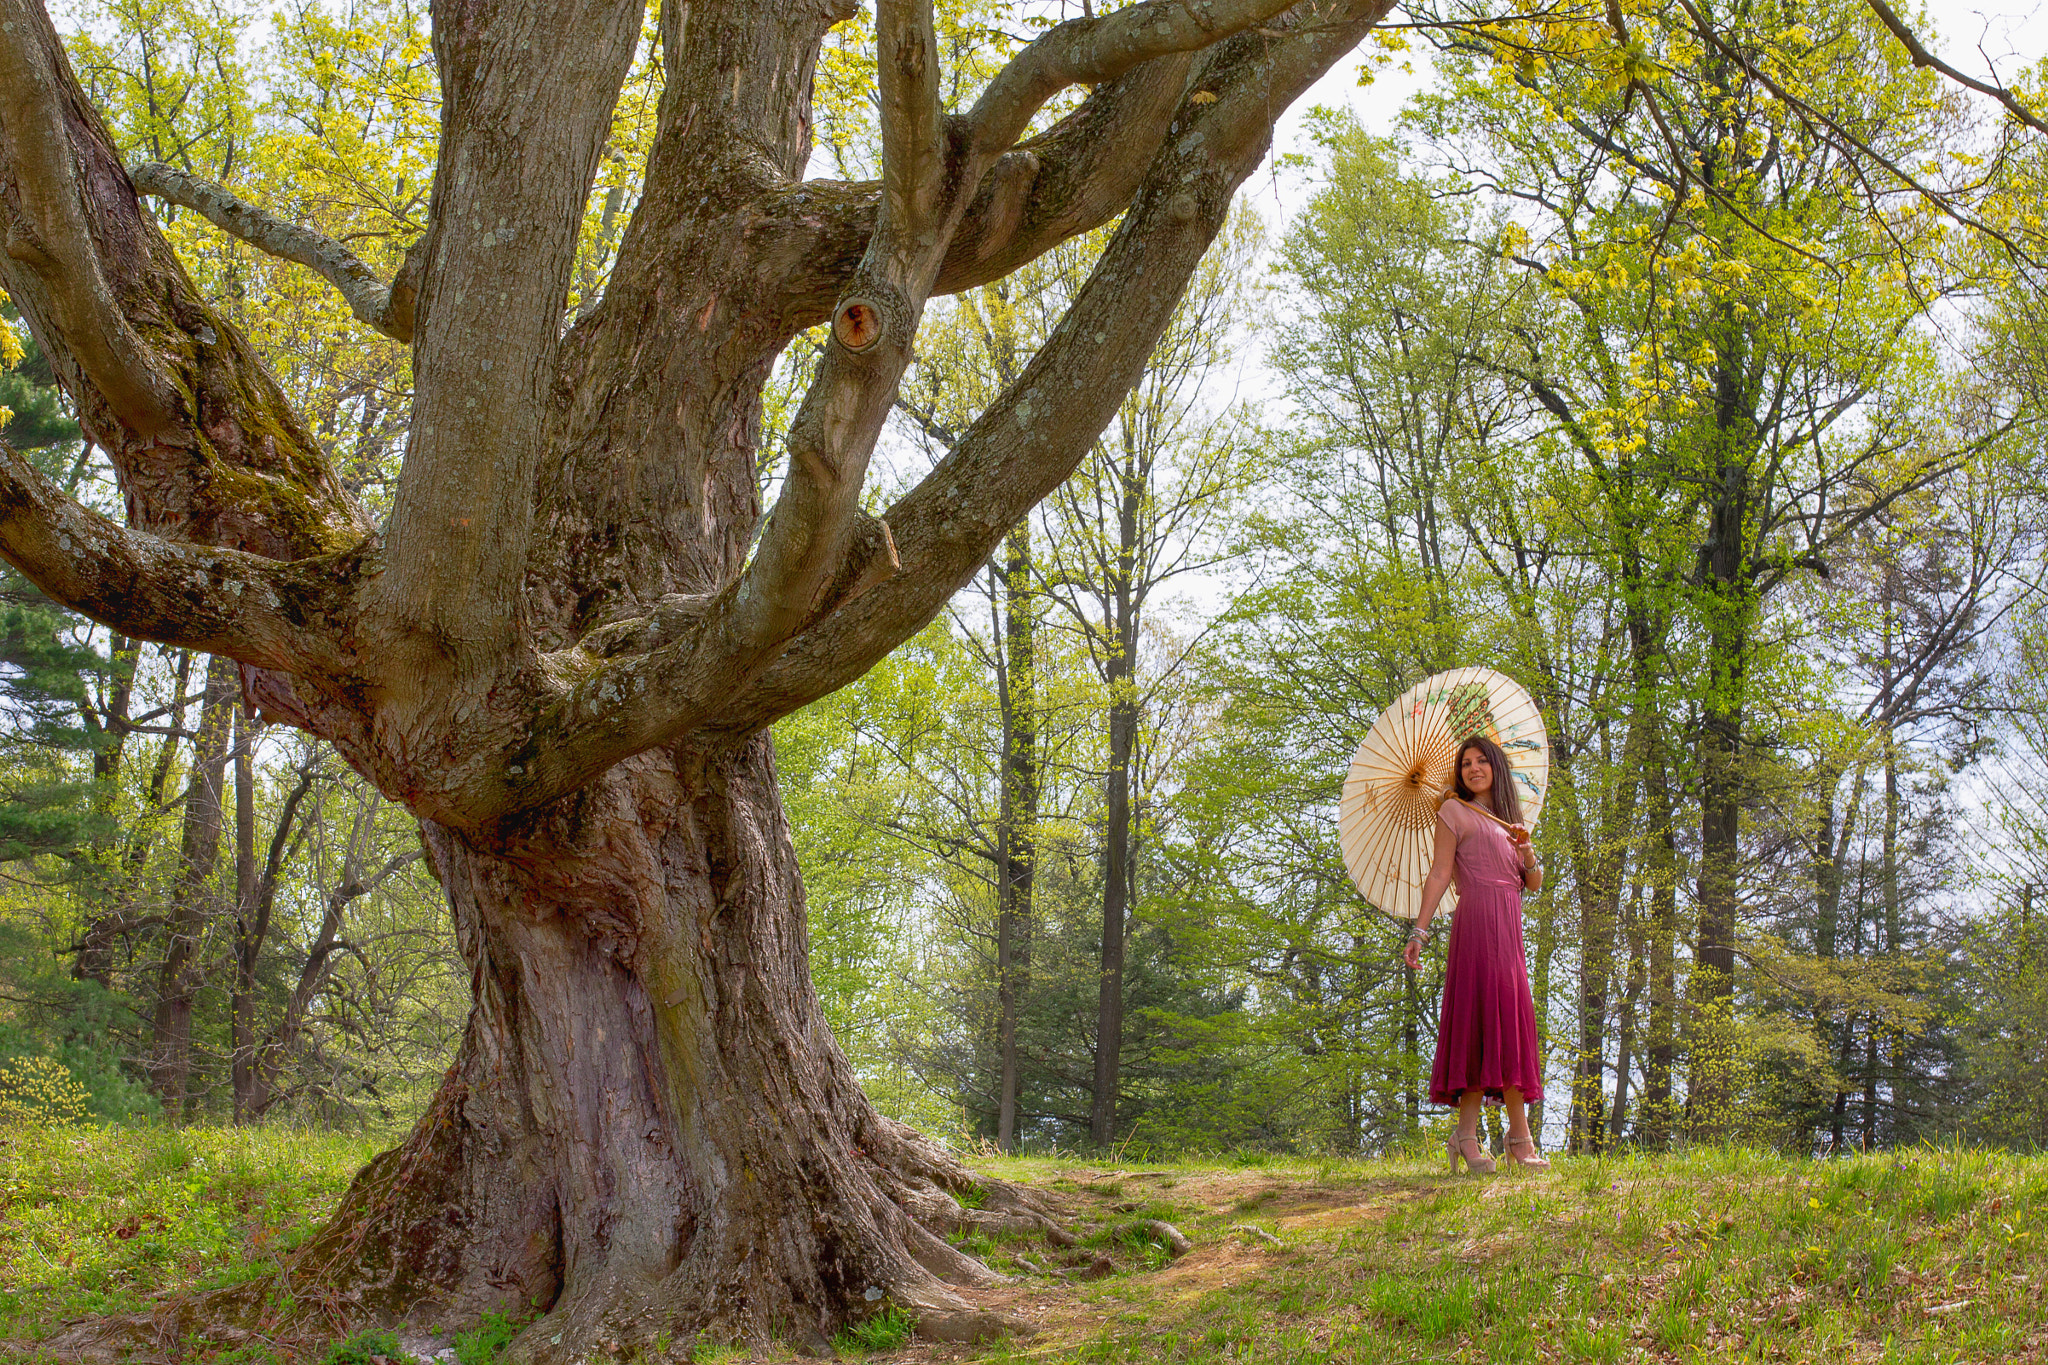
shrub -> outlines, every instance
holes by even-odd
[[[17,1057],[0,1063],[0,1126],[39,1124],[78,1124],[86,1119],[90,1097],[63,1063],[44,1056]]]

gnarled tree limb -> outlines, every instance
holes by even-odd
[[[965,145],[942,147],[929,0],[885,0],[877,9],[884,175],[880,208],[868,248],[835,312],[831,345],[791,429],[789,474],[761,544],[739,587],[730,637],[742,651],[773,648],[819,614],[824,586],[836,574],[871,452],[910,354],[910,340],[957,231],[984,178],[1048,97],[1077,80],[1108,81],[1150,60],[1208,46],[1288,9],[1293,0],[1152,0],[1106,18],[1069,21],[1031,44],[1005,67],[967,121]],[[1036,163],[1020,158],[993,205],[998,217],[1020,217]]]
[[[198,293],[151,217],[142,211],[103,119],[86,99],[39,0],[0,0],[0,223],[9,238],[0,278],[44,349],[88,436],[114,463],[132,523],[183,540],[235,547],[286,561],[337,553],[363,539],[370,527],[311,434],[248,344]]]
[[[739,582],[728,624],[714,647],[729,650],[744,668],[786,640],[825,606],[825,593],[841,571],[871,453],[911,354],[911,343],[950,235],[987,164],[962,157],[946,145],[938,88],[938,57],[930,0],[879,0],[876,13],[884,177],[878,222],[848,293],[839,303],[825,357],[790,429],[790,469],[752,562]]]
[[[1284,37],[1242,36],[1221,45],[1202,62],[1197,79],[1218,94],[1217,102],[1192,107],[1176,122],[1116,236],[1072,307],[1018,381],[987,409],[929,475],[885,513],[906,570],[806,630],[706,727],[735,741],[857,678],[925,621],[976,571],[1009,528],[1075,468],[1136,377],[1218,226],[1233,189],[1254,169],[1269,139],[1273,112],[1298,96],[1391,8],[1391,0],[1334,0],[1293,10]]]
[[[7,160],[15,169],[13,203],[0,202],[9,220],[5,225],[5,253],[31,270],[44,288],[48,318],[68,350],[125,425],[143,438],[158,436],[178,423],[177,398],[117,302],[101,268],[79,183],[79,165],[65,114],[77,87],[46,12],[24,0],[0,0],[0,135]]]
[[[265,252],[312,268],[335,286],[359,321],[397,342],[411,341],[414,297],[410,290],[398,292],[378,279],[373,271],[341,243],[309,228],[294,224],[244,201],[216,184],[157,161],[132,165],[129,173],[138,190],[193,210],[229,234]]]
[[[0,555],[53,599],[134,637],[233,657],[256,667],[287,671],[343,669],[346,663],[334,623],[342,618],[356,567],[354,554],[287,563],[239,551],[195,546],[124,528],[76,502],[15,451],[0,442]]]
[[[1003,152],[1017,140],[1038,110],[1060,90],[1075,84],[1095,84],[1115,78],[1145,62],[1173,53],[1197,51],[1289,10],[1295,0],[1148,0],[1102,16],[1064,21],[1028,45],[995,76],[967,117],[972,145],[984,155]]]
[[[1390,7],[1389,0],[1340,0],[1291,15],[1297,28],[1283,37],[1245,36],[1225,41],[1203,64],[1202,82],[1219,93],[1216,102],[1188,106],[1167,146],[1159,151],[1123,226],[1074,306],[1020,380],[982,415],[956,449],[885,517],[895,557],[909,572],[865,575],[869,590],[812,604],[814,623],[779,657],[773,644],[735,651],[732,631],[743,604],[722,593],[678,617],[651,652],[613,659],[585,676],[537,724],[506,785],[507,809],[525,808],[560,795],[635,752],[702,731],[724,739],[740,737],[855,678],[936,612],[1016,520],[1071,472],[1134,381],[1225,214],[1234,189],[1257,165],[1269,140],[1272,112],[1311,83]],[[805,405],[817,400],[837,357],[829,351]],[[866,395],[893,394],[894,378]]]

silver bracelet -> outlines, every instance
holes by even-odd
[[[1426,942],[1429,937],[1429,932],[1422,925],[1418,924],[1410,928],[1407,941],[1417,943]]]

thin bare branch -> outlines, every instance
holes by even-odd
[[[2005,87],[1975,79],[1935,56],[1923,45],[1911,29],[1884,0],[1867,0],[1870,9],[1906,50],[1915,66],[1930,69],[1967,88],[1995,99],[2015,118],[2038,131],[2048,134],[2048,124]]]
[[[415,293],[409,288],[397,291],[377,279],[373,271],[341,243],[313,230],[286,221],[239,198],[218,185],[157,161],[131,166],[130,175],[139,191],[194,210],[225,232],[265,252],[310,267],[335,286],[359,321],[397,342],[411,341]]]

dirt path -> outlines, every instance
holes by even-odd
[[[968,1296],[981,1307],[1024,1317],[1038,1325],[1038,1334],[1014,1344],[1016,1354],[1052,1360],[1094,1338],[1126,1312],[1176,1319],[1211,1292],[1261,1278],[1279,1264],[1299,1257],[1295,1238],[1310,1242],[1332,1239],[1360,1225],[1383,1220],[1394,1207],[1430,1196],[1435,1182],[1409,1177],[1325,1185],[1293,1176],[1254,1170],[1172,1174],[1113,1172],[1082,1173],[1058,1189],[1038,1189],[1076,1231],[1116,1222],[1155,1198],[1182,1208],[1180,1228],[1196,1243],[1190,1252],[1158,1269],[1130,1269],[1096,1280],[1028,1275]],[[898,1362],[962,1361],[978,1356],[985,1348],[918,1341],[881,1359]],[[1234,1228],[1251,1225],[1278,1234],[1278,1242]]]

